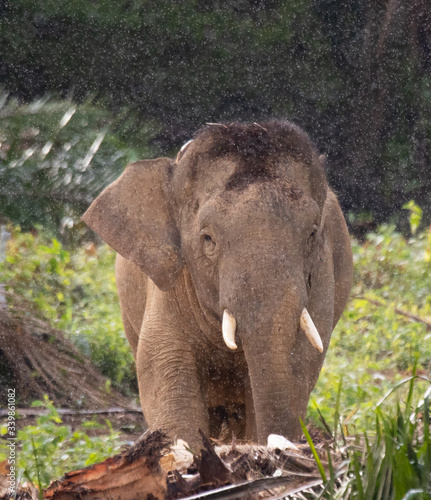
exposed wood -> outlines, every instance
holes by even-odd
[[[168,448],[168,442],[165,435],[160,431],[144,434],[137,443],[120,454],[87,468],[67,473],[61,480],[53,482],[44,493],[44,498],[54,500],[91,499],[102,498],[106,499],[127,500],[144,498],[173,500],[179,498],[197,499],[202,498],[225,500],[233,498],[258,498],[272,498],[277,495],[321,487],[322,482],[308,445],[297,443],[298,450],[285,452],[279,449],[272,450],[265,446],[235,444],[214,447],[208,438],[202,434],[203,446],[200,456],[195,456],[193,464],[190,460],[178,460],[177,453],[182,453],[189,447],[186,443]],[[326,446],[318,436],[314,443],[323,455]],[[333,463],[335,467],[340,463],[339,457],[334,456]]]
[[[204,447],[201,451],[201,456],[198,465],[198,467],[201,478],[203,484],[220,485],[235,481],[232,472],[215,451],[209,440],[202,431],[200,431],[203,441]]]
[[[98,499],[144,500],[149,498],[163,500],[167,491],[166,474],[160,466],[159,461],[163,450],[168,444],[166,437],[162,432],[158,431],[153,433],[147,433],[132,447],[120,454],[87,468],[67,473],[61,480],[53,482],[44,493],[44,499],[61,500],[70,500],[78,498],[87,500]]]

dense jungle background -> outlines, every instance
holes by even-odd
[[[334,448],[343,449],[351,471],[346,484],[331,475],[331,486],[321,498],[419,498],[429,498],[431,469],[429,418],[431,351],[431,28],[431,8],[428,0],[161,0],[0,0],[0,409],[6,408],[6,387],[17,387],[18,407],[42,407],[35,422],[22,421],[20,432],[19,474],[44,487],[67,470],[102,460],[120,449],[132,424],[117,424],[94,418],[79,426],[64,423],[56,408],[89,409],[109,406],[135,407],[137,391],[133,359],[124,335],[115,291],[114,254],[81,223],[79,218],[97,194],[120,174],[127,163],[142,158],[173,156],[203,123],[239,120],[255,122],[270,118],[289,119],[304,128],[327,159],[326,167],[330,185],[336,190],[351,231],[355,265],[355,282],[350,303],[334,333],[327,359],[309,408],[309,423],[328,435]],[[92,372],[92,383],[79,387],[80,372]],[[0,464],[7,454],[0,438]],[[356,441],[349,451],[348,437]],[[0,425],[1,436],[8,432]]]

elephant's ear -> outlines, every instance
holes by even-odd
[[[173,164],[167,157],[154,160],[145,160],[130,164],[119,178],[105,189],[90,206],[82,218],[86,224],[98,234],[107,243],[122,256],[138,265],[154,282],[161,290],[166,291],[173,287],[184,265],[180,250],[180,235],[173,216],[168,192]]]

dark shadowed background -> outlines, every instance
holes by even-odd
[[[236,120],[256,121],[270,117],[290,119],[306,129],[322,153],[326,153],[328,175],[354,228],[359,232],[383,221],[394,220],[400,224],[400,206],[412,199],[424,209],[426,221],[431,213],[431,10],[428,0],[295,0],[181,0],[70,0],[66,2],[51,0],[10,0],[1,2],[0,83],[8,94],[1,118],[11,121],[10,98],[15,97],[22,103],[34,103],[37,98],[46,97],[66,99],[69,104],[86,104],[80,110],[90,114],[89,122],[100,131],[108,124],[112,152],[126,146],[135,148],[135,156],[173,154],[203,123]],[[93,187],[89,196],[80,200],[81,207],[112,178],[106,171],[116,174],[129,156],[114,161],[99,161],[99,183]],[[13,219],[14,210],[6,193],[0,190],[1,208]],[[0,159],[6,160],[0,172],[12,179],[5,165],[14,156],[11,148]],[[39,173],[31,178],[30,185],[39,184],[40,168],[34,167]],[[83,123],[81,133],[88,136]]]

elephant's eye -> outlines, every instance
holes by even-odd
[[[315,242],[315,237],[317,233],[317,227],[314,227],[314,228],[309,237],[307,244],[308,252],[310,252],[313,250]]]
[[[309,239],[312,240],[313,240],[317,233],[318,227],[317,225],[314,225],[313,230],[310,235]]]
[[[211,257],[214,253],[216,248],[216,244],[209,234],[205,234],[202,236],[203,242],[203,249],[205,254]]]

